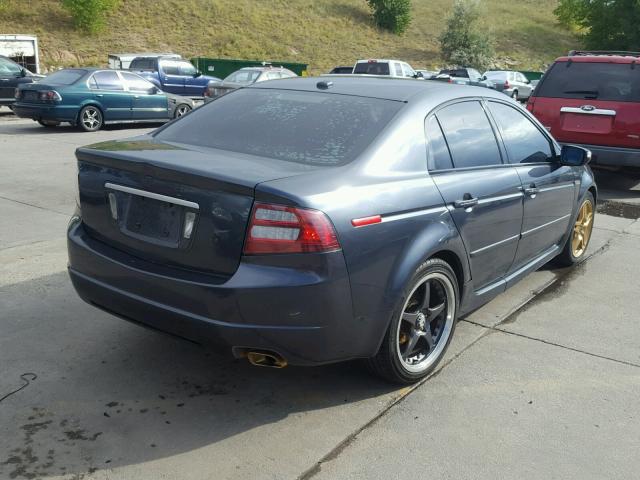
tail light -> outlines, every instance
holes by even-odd
[[[527,102],[526,107],[529,112],[533,113],[534,112],[534,108],[535,98],[536,97],[530,96]]]
[[[14,98],[16,99],[20,99],[21,94],[19,89],[17,88],[16,87],[14,94]]]
[[[507,79],[504,84],[504,89],[509,89],[510,87],[509,81]]]
[[[339,250],[340,246],[333,226],[326,215],[322,211],[272,204],[256,203],[253,208],[244,247],[244,254],[248,255],[265,254],[325,252]]]
[[[43,101],[47,101],[51,102],[56,101],[61,101],[62,99],[60,95],[57,91],[53,90],[47,90],[45,91],[39,91],[38,96],[39,100]]]

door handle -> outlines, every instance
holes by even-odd
[[[467,208],[472,207],[478,204],[479,200],[477,197],[472,197],[472,195],[468,193],[465,193],[462,200],[458,200],[454,201],[454,207],[457,208]]]
[[[536,196],[535,195],[539,193],[539,189],[537,188],[535,184],[531,184],[530,186],[523,189],[525,194],[528,195],[530,195],[532,198]]]
[[[97,94],[94,96],[99,97],[101,97],[99,98],[103,97],[103,94]]]

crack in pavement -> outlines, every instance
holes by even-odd
[[[37,205],[6,197],[0,195],[0,199],[24,205],[43,210],[48,212],[55,213],[61,215],[63,215],[68,218],[72,216],[68,213],[65,213],[55,210]]]
[[[446,368],[471,348],[487,337],[498,332],[526,338],[562,348],[632,366],[640,367],[639,365],[594,354],[558,344],[553,343],[500,329],[501,324],[514,322],[518,315],[538,302],[551,292],[554,285],[563,280],[572,278],[590,259],[607,251],[613,239],[612,238],[594,252],[583,259],[580,263],[564,270],[552,281],[542,288],[519,307],[515,309],[502,320],[493,326],[489,326],[476,322],[464,319],[458,320],[487,329],[482,334],[450,359],[445,362],[435,371],[414,385],[410,386],[366,423],[354,431],[322,457],[311,467],[298,476],[296,480],[308,480],[320,473],[323,464],[335,459],[354,442],[361,433],[374,425],[413,392],[438,375]]]

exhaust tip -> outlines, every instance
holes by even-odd
[[[262,367],[279,368],[283,368],[287,366],[287,361],[280,355],[274,352],[254,351],[248,351],[246,354],[247,359],[252,365]]]

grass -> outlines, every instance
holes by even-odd
[[[93,36],[75,31],[70,17],[57,0],[0,0],[0,33],[36,34],[39,38],[42,64],[47,68],[84,65],[105,65],[108,53],[147,51],[173,51],[189,58],[196,56],[276,60],[309,63],[311,73],[324,72],[336,65],[352,65],[357,58],[399,58],[407,61],[417,68],[433,68],[443,65],[439,55],[438,38],[453,0],[414,0],[413,21],[406,35],[398,36],[380,30],[373,25],[365,0],[123,0],[121,7],[111,15],[104,30]],[[483,0],[481,24],[494,35],[497,54],[497,66],[529,70],[540,70],[558,56],[580,46],[576,36],[558,24],[552,12],[557,4],[556,0],[521,0],[514,2],[499,0]]]

